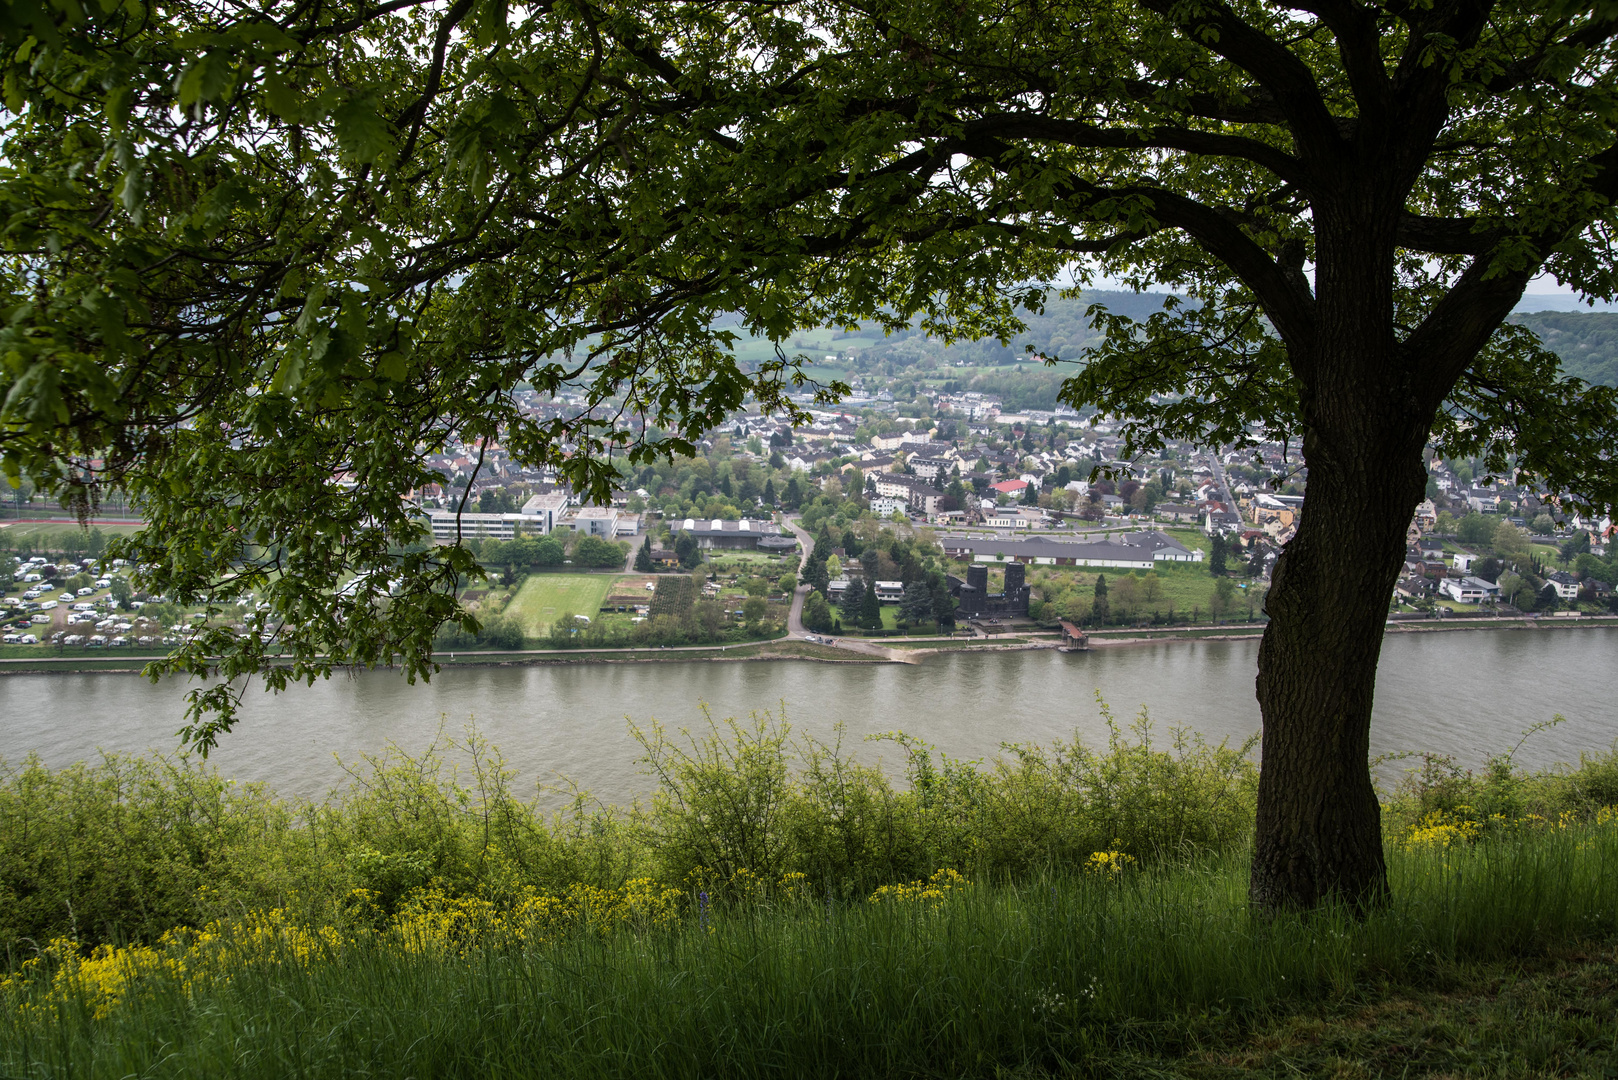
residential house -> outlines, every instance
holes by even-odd
[[[1181,504],[1166,503],[1157,505],[1154,514],[1161,519],[1173,522],[1196,522],[1200,520],[1201,514],[1195,507]],[[1074,485],[1070,484],[1069,489]]]
[[[1555,590],[1558,597],[1564,600],[1576,600],[1580,589],[1580,582],[1567,571],[1556,571],[1547,576],[1546,580]]]
[[[888,496],[875,496],[870,500],[869,507],[872,513],[880,517],[888,517],[895,513],[907,515],[909,511],[909,504],[906,499]]]
[[[1439,591],[1457,602],[1473,604],[1482,603],[1485,599],[1498,598],[1500,588],[1495,584],[1473,576],[1447,577],[1438,584]]]

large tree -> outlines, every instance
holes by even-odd
[[[1243,446],[1263,434],[1297,440],[1309,473],[1301,527],[1277,566],[1256,680],[1265,733],[1251,897],[1261,905],[1311,905],[1332,894],[1362,904],[1386,892],[1378,805],[1367,766],[1373,688],[1388,599],[1403,558],[1406,525],[1424,492],[1426,447],[1487,456],[1491,466],[1607,507],[1618,500],[1613,391],[1558,378],[1556,360],[1503,321],[1529,282],[1547,269],[1590,295],[1613,295],[1612,198],[1618,187],[1612,40],[1618,18],[1610,9],[1489,2],[1237,4],[1145,0],[1139,4],[1019,5],[994,22],[976,7],[885,5],[867,20],[915,69],[907,88],[916,131],[950,154],[948,170],[1005,224],[1140,284],[1171,283],[1194,300],[1139,325],[1101,315],[1110,339],[1063,390],[1065,399],[1124,417],[1131,452],[1158,447],[1173,436]]]
[[[1098,312],[1109,338],[1065,387],[1066,399],[1122,416],[1132,452],[1180,437],[1239,447],[1267,434],[1299,445],[1310,479],[1302,526],[1276,568],[1257,688],[1266,727],[1252,898],[1265,906],[1375,900],[1387,888],[1366,750],[1382,622],[1431,440],[1597,505],[1616,502],[1613,394],[1559,378],[1556,360],[1502,320],[1529,281],[1546,269],[1591,296],[1613,296],[1613,16],[1604,8],[1434,0],[1424,5],[949,1],[510,5],[502,0],[92,6],[49,0],[5,8],[3,199],[8,286],[0,344],[0,464],[85,508],[111,488],[137,495],[154,525],[127,547],[152,587],[186,601],[262,592],[291,666],[270,665],[257,636],[203,635],[157,669],[217,677],[196,699],[191,736],[206,747],[230,721],[231,678],[261,670],[273,686],[349,664],[401,659],[414,675],[430,672],[432,628],[464,615],[455,591],[474,563],[459,547],[428,548],[400,495],[442,479],[425,452],[448,444],[471,449],[468,491],[491,454],[555,466],[598,497],[616,481],[616,461],[677,452],[750,393],[774,409],[802,373],[793,357],[743,370],[713,318],[726,311],[779,342],[802,326],[865,319],[970,335],[1014,329],[1014,306],[1066,261],[1190,297],[1139,325]],[[521,389],[583,391],[587,409],[539,420],[520,406]]]

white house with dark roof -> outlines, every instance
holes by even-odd
[[[1487,599],[1498,597],[1499,593],[1498,585],[1474,576],[1448,577],[1438,583],[1439,592],[1460,603],[1478,604]]]
[[[952,537],[941,541],[947,555],[985,563],[1017,562],[1038,565],[1089,566],[1129,569],[1150,569],[1162,562],[1200,563],[1204,559],[1202,550],[1191,551],[1164,533],[1154,530],[1111,537],[1102,541],[1087,543],[1035,538],[1024,540],[1007,540]]]
[[[1569,573],[1565,571],[1556,571],[1546,576],[1547,583],[1553,586],[1559,598],[1566,600],[1573,600],[1577,598],[1580,588],[1580,582]]]

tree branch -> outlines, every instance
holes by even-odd
[[[1481,255],[1493,249],[1504,236],[1504,230],[1498,227],[1479,231],[1473,218],[1440,218],[1406,213],[1399,224],[1396,236],[1398,246],[1409,250],[1441,255]]]
[[[1530,251],[1515,268],[1501,269],[1496,264],[1496,244],[1476,255],[1461,276],[1404,342],[1403,349],[1412,360],[1411,369],[1418,372],[1418,389],[1436,410],[1521,296],[1524,288],[1537,274],[1554,248],[1589,226],[1588,218],[1581,216],[1571,221],[1554,223],[1523,239]],[[1595,170],[1587,189],[1611,202],[1618,200],[1618,143],[1591,159]],[[1497,239],[1497,245],[1509,239],[1504,234]]]
[[[1199,4],[1188,8],[1176,0],[1139,0],[1143,7],[1178,25],[1189,40],[1240,67],[1268,90],[1306,156],[1322,160],[1332,157],[1340,144],[1338,123],[1327,108],[1311,69],[1292,51],[1242,19],[1222,3]]]
[[[1068,172],[1063,182],[1068,191],[1057,193],[1058,204],[1083,219],[1090,207],[1103,200],[1143,198],[1152,204],[1152,215],[1159,225],[1180,229],[1196,240],[1254,291],[1270,320],[1298,362],[1312,354],[1314,337],[1314,299],[1302,276],[1279,264],[1224,213],[1179,193],[1145,184],[1105,188]],[[1004,171],[1009,169],[1021,151],[997,139],[982,137],[976,140],[957,142],[955,148]]]
[[[1303,187],[1306,179],[1301,163],[1284,151],[1255,139],[1175,127],[1109,130],[1079,121],[1014,114],[991,114],[965,125],[966,137],[989,134],[1008,139],[1030,139],[1054,142],[1076,147],[1126,149],[1170,149],[1208,156],[1241,158],[1267,169],[1286,182]]]

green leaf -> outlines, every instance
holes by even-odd
[[[185,68],[177,80],[176,89],[180,106],[184,108],[219,100],[229,92],[234,81],[234,68],[231,55],[220,51],[215,51],[204,55]]]
[[[304,100],[285,77],[277,72],[269,72],[264,77],[262,82],[264,103],[269,112],[286,121],[296,121],[301,118]]]
[[[371,163],[391,150],[393,145],[393,133],[391,125],[381,114],[373,98],[367,95],[348,99],[333,110],[337,140],[345,156],[358,163]]]
[[[475,20],[474,39],[478,45],[485,46],[496,43],[503,43],[507,38],[509,0],[480,0],[476,11]]]

